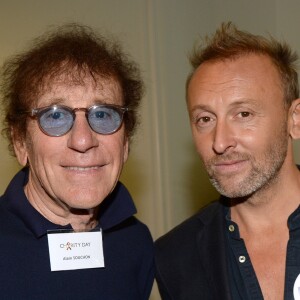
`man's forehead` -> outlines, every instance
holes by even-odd
[[[64,72],[53,76],[45,77],[43,81],[37,90],[36,95],[33,101],[33,105],[35,106],[39,105],[40,99],[49,96],[52,94],[52,98],[56,93],[58,97],[64,91],[68,94],[68,88],[73,88],[69,90],[71,90],[75,87],[90,87],[95,90],[96,93],[102,94],[103,92],[107,93],[110,91],[113,93],[122,94],[122,90],[120,84],[115,78],[111,76],[109,77],[96,74],[79,74],[76,72],[72,73],[68,72],[69,73]]]
[[[120,87],[120,83],[115,77],[111,76],[105,76],[96,74],[73,72],[67,72],[69,73],[63,72],[65,73],[58,74],[54,76],[50,76],[45,77],[41,86],[39,90],[39,95],[44,94],[50,92],[59,86],[73,87],[76,86],[85,86],[89,85],[96,89],[102,90],[105,87]]]
[[[196,69],[190,81],[189,86],[198,85],[196,86],[205,85],[207,86],[212,85],[212,89],[216,85],[238,85],[243,84],[244,80],[256,85],[263,84],[268,81],[269,83],[281,86],[281,78],[277,68],[269,56],[259,54],[249,54],[237,57],[230,59],[230,58],[222,60],[214,60],[205,62]]]
[[[216,61],[208,62],[200,66],[191,80],[188,88],[187,103],[190,111],[200,105],[216,103],[223,103],[229,106],[238,103],[253,103],[259,101],[267,102],[272,101],[277,103],[277,100],[283,103],[284,96],[284,92],[281,79],[278,71],[269,57],[261,55],[248,55],[234,60]]]

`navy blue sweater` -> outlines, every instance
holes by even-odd
[[[5,193],[0,199],[0,299],[76,299],[130,300],[141,299],[148,300],[152,286],[154,274],[153,267],[153,245],[151,236],[146,226],[132,216],[136,211],[135,207],[129,194],[125,187],[119,182],[114,191],[101,205],[99,220],[103,235],[103,243],[105,267],[103,268],[50,272],[50,265],[47,234],[47,230],[64,229],[71,229],[71,226],[59,226],[48,221],[31,206],[26,197],[23,188],[28,179],[28,169],[23,169],[17,174],[8,187]]]

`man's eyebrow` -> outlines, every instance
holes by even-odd
[[[50,98],[48,99],[44,99],[40,104],[38,100],[37,105],[40,107],[56,105],[63,105],[66,100],[62,98]]]
[[[115,101],[111,99],[107,98],[103,99],[95,99],[93,102],[94,104],[99,105],[111,104],[115,104]]]
[[[232,107],[243,105],[246,105],[261,106],[261,101],[256,99],[248,98],[241,98],[243,99],[238,99],[238,100],[233,102],[228,105]]]
[[[191,110],[191,112],[193,112],[197,110],[210,110],[210,105],[202,104],[196,104],[198,105],[194,105]]]
[[[66,104],[67,100],[66,98],[50,98],[42,101],[42,104],[39,105],[40,107],[56,105],[62,105]],[[100,105],[111,104],[115,104],[115,101],[112,100],[108,98],[104,98],[106,99],[96,99],[90,103],[92,104],[90,105]]]
[[[232,107],[233,107],[241,105],[250,105],[259,106],[261,105],[261,101],[255,99],[249,98],[240,98],[242,99],[237,99],[237,100],[232,102],[227,106]],[[192,107],[191,112],[195,111],[196,110],[208,110],[208,112],[211,108],[212,107],[208,104],[197,104]]]

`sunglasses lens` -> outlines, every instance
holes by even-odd
[[[40,128],[46,135],[53,136],[61,136],[67,133],[72,127],[74,122],[75,116],[73,111],[77,111],[82,110],[87,112],[88,123],[92,129],[96,132],[100,134],[111,134],[118,130],[122,123],[124,110],[115,106],[105,105],[94,106],[89,109],[81,108],[72,109],[65,106],[53,105],[55,106],[51,106],[35,110],[34,115],[37,116]]]
[[[49,107],[39,111],[38,115],[39,125],[42,131],[46,134],[50,136],[60,136],[66,134],[71,128],[73,124],[73,117],[72,112],[64,108],[56,106],[52,106],[54,107]]]
[[[116,108],[115,107],[105,106],[93,106],[89,111],[88,117],[88,121],[92,129],[96,132],[100,134],[110,134],[118,130],[122,122],[123,113]]]

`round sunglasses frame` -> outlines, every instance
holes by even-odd
[[[79,111],[84,111],[88,123],[91,129],[95,132],[99,134],[105,135],[109,135],[114,133],[119,130],[119,129],[122,125],[124,118],[124,113],[130,110],[128,109],[130,108],[117,105],[109,104],[101,104],[99,105],[94,105],[88,108],[71,108],[67,106],[63,105],[52,105],[39,108],[35,108],[30,111],[26,112],[30,115],[30,117],[37,120],[40,130],[45,134],[52,137],[59,137],[64,135],[68,133],[72,128],[74,124],[76,117],[76,112]],[[72,126],[65,132],[60,134],[54,134],[56,135],[51,134],[45,130],[41,124],[40,120],[43,114],[47,109],[63,109],[71,113],[73,120]],[[115,110],[119,115],[120,117],[120,123],[117,127],[112,130],[108,132],[99,132],[95,130],[94,129],[90,123],[88,118],[89,114],[90,111],[99,107],[108,108]]]

